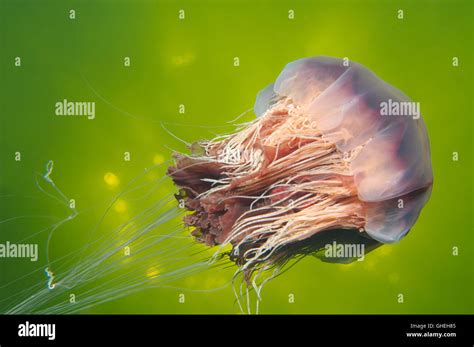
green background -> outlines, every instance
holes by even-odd
[[[0,242],[19,240],[48,225],[50,216],[64,216],[64,212],[41,194],[35,184],[35,173],[43,171],[44,164],[51,158],[55,164],[53,178],[62,191],[78,201],[78,211],[89,210],[80,220],[64,226],[52,242],[52,255],[82,242],[81,233],[102,215],[105,205],[126,183],[159,158],[170,159],[172,149],[185,150],[184,145],[163,130],[160,121],[175,135],[190,142],[232,130],[228,122],[253,106],[256,93],[275,79],[286,63],[302,57],[324,55],[349,58],[362,64],[421,104],[421,110],[430,135],[434,176],[432,197],[409,235],[398,244],[382,247],[367,255],[366,260],[348,265],[327,264],[309,256],[264,288],[261,313],[473,313],[472,132],[473,100],[473,1],[106,1],[20,1],[2,0],[0,9],[1,23],[1,219]],[[222,290],[209,292],[188,292],[185,304],[179,304],[175,289],[151,289],[87,310],[93,313],[238,313],[230,286]],[[96,101],[96,119],[54,116],[54,103],[64,100]],[[0,264],[0,286],[42,266],[25,260],[1,259]],[[204,286],[212,287],[226,282],[234,273],[232,267],[201,279]],[[131,203],[111,217],[117,220],[126,219],[141,207]],[[116,187],[107,186],[103,175],[112,171],[121,181]],[[8,299],[19,287],[0,287],[0,298]],[[173,186],[167,182],[162,188],[162,194],[173,191]],[[132,161],[123,162],[124,151],[131,151]],[[131,57],[131,67],[123,67],[124,56]],[[14,67],[14,57],[21,57],[22,67]],[[69,19],[69,9],[76,9],[76,20]],[[185,9],[185,20],[178,20],[179,9]],[[240,67],[233,67],[233,57],[240,57]],[[452,57],[459,57],[459,67],[452,67]],[[16,150],[22,153],[21,163],[14,160]],[[405,303],[397,303],[398,293],[404,294]],[[404,20],[397,19],[398,9],[404,10]],[[181,103],[187,108],[183,115],[177,111]],[[295,10],[295,19],[288,19],[289,9]],[[289,293],[295,294],[295,303],[288,303]],[[453,151],[460,153],[458,162],[452,160]],[[250,120],[254,115],[250,111],[241,120]],[[453,247],[459,247],[459,256],[452,256]],[[45,235],[35,239],[41,246]],[[35,276],[30,283],[43,279]]]

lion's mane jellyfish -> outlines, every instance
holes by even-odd
[[[207,245],[231,245],[230,257],[239,267],[247,282],[257,270],[265,270],[298,254],[307,254],[321,247],[321,240],[332,231],[340,231],[339,235],[351,234],[373,244],[394,243],[404,237],[412,227],[430,195],[433,180],[427,131],[422,117],[398,112],[384,114],[381,110],[383,103],[401,106],[412,104],[410,99],[400,91],[383,81],[365,67],[354,62],[344,67],[343,60],[329,57],[304,58],[288,63],[274,83],[258,93],[254,109],[257,116],[255,120],[240,127],[235,133],[207,141],[197,142],[191,146],[191,155],[175,153],[176,165],[169,168],[168,173],[180,189],[179,197],[192,213],[185,216],[184,223],[193,228],[192,235]]]

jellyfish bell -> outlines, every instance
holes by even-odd
[[[380,204],[368,204],[368,225],[365,230],[374,238],[384,242],[394,242],[400,240],[409,230],[429,197],[433,180],[427,131],[423,120],[419,115],[401,114],[397,117],[384,116],[380,111],[384,103],[399,105],[404,105],[412,102],[406,95],[380,79],[373,73],[358,63],[352,62],[347,67],[342,64],[342,60],[328,57],[305,58],[288,64],[278,77],[273,87],[274,95],[286,96],[295,100],[311,120],[315,121],[323,136],[334,143],[340,152],[346,153],[360,146],[364,147],[351,163],[351,168],[360,200],[367,202],[379,202],[387,200],[385,218],[381,220],[383,212]],[[409,208],[391,208],[398,203],[390,200],[397,197],[407,201]],[[254,109],[261,108],[258,98]],[[422,190],[416,194],[408,194],[418,190]]]
[[[400,91],[383,81],[362,65],[352,62],[346,67],[342,59],[327,57],[303,58],[287,64],[275,81],[257,94],[254,110],[257,118],[226,137],[197,143],[202,150],[198,155],[175,154],[176,164],[170,167],[168,173],[177,185],[186,193],[185,206],[194,213],[185,216],[185,224],[194,228],[193,235],[208,245],[232,245],[231,258],[245,271],[252,273],[255,269],[264,268],[303,250],[320,248],[322,240],[335,231],[345,240],[348,229],[369,239],[368,246],[397,242],[407,234],[429,198],[433,181],[428,134],[418,107],[412,107],[412,101]],[[398,112],[380,112],[387,104],[398,105]],[[399,110],[417,111],[407,115]]]

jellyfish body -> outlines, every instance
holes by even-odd
[[[341,152],[348,152],[359,146],[365,145],[358,155],[350,164],[360,200],[368,203],[366,231],[374,238],[382,242],[397,242],[409,231],[430,195],[433,178],[432,173],[429,142],[426,127],[422,118],[410,115],[384,116],[380,112],[382,103],[402,104],[411,102],[409,98],[401,92],[380,79],[368,69],[352,61],[349,66],[343,66],[342,60],[328,57],[302,59],[288,64],[279,76],[274,84],[259,94],[255,107],[256,115],[262,115],[261,110],[265,108],[262,104],[269,105],[283,96],[290,97],[303,108],[311,120],[315,121],[324,136],[335,144]],[[410,206],[393,209],[400,198]],[[418,190],[423,190],[417,194],[409,194]]]
[[[251,272],[258,267],[265,268],[281,259],[287,246],[307,245],[307,241],[330,230],[346,229],[365,234],[379,243],[390,243],[398,241],[410,230],[430,195],[433,180],[427,131],[418,107],[404,94],[380,79],[365,67],[352,61],[347,67],[341,59],[326,57],[304,58],[288,64],[273,83],[258,93],[254,109],[258,118],[227,137],[198,143],[203,154],[185,155],[176,153],[176,166],[170,167],[169,174],[182,190],[186,205],[194,213],[185,217],[185,223],[195,228],[192,234],[207,244],[230,244],[234,247],[231,256],[243,269]]]

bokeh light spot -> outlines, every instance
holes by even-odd
[[[174,66],[179,67],[186,66],[192,64],[195,58],[194,54],[189,52],[178,56],[174,56],[172,59],[172,63]]]
[[[119,213],[123,213],[127,211],[127,204],[124,200],[120,199],[119,199],[115,202],[114,206],[114,210]]]
[[[112,188],[116,187],[119,185],[120,181],[118,177],[118,176],[111,172],[107,172],[104,176],[104,180],[107,185],[108,186]]]
[[[158,269],[156,267],[152,266],[147,270],[146,275],[149,279],[154,279],[158,277],[159,273]]]
[[[158,165],[164,162],[164,158],[163,155],[160,154],[156,154],[153,158],[153,163],[156,165]]]

